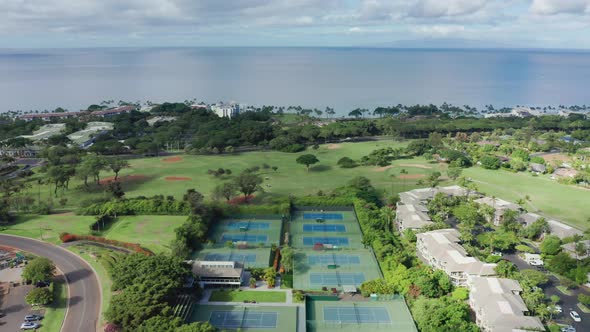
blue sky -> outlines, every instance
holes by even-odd
[[[451,46],[459,40],[470,40],[470,45],[545,48],[567,48],[590,49],[590,0],[0,0],[0,48],[71,47],[136,46],[360,46],[395,45],[402,41],[419,40],[446,43]]]

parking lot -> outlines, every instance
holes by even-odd
[[[554,318],[560,324],[572,325],[579,332],[586,331],[590,331],[590,314],[584,313],[577,306],[578,301],[577,298],[578,294],[582,293],[590,295],[590,292],[583,286],[573,290],[571,290],[572,295],[566,295],[560,292],[555,286],[559,286],[559,280],[553,276],[549,274],[549,283],[543,287],[544,292],[547,298],[553,295],[557,295],[561,299],[560,304],[563,309],[563,313]],[[535,269],[528,264],[521,258],[514,254],[510,254],[502,256],[516,265],[520,270],[529,269]],[[572,309],[580,315],[582,321],[577,323],[568,315]]]

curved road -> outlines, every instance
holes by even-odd
[[[31,239],[8,235],[0,234],[0,244],[16,248],[40,256],[46,257],[53,261],[59,270],[65,275],[69,288],[68,310],[61,331],[65,332],[96,331],[101,305],[101,289],[97,278],[91,267],[83,260],[69,251],[57,246],[47,243]]]

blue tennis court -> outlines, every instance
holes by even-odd
[[[210,253],[205,256],[204,261],[232,261],[246,263],[256,263],[256,254],[250,254],[222,253]]]
[[[323,311],[324,321],[348,323],[358,323],[362,324],[375,323],[381,324],[386,323],[391,323],[391,319],[387,308],[383,307],[360,307],[353,305],[354,306],[332,307],[326,306]]]
[[[347,246],[349,245],[349,241],[348,237],[303,237],[303,245],[306,246],[313,246],[318,243],[325,244],[327,244],[339,246]]]
[[[339,224],[304,224],[303,227],[303,231],[306,232],[344,232],[347,230],[346,229],[345,225]]]
[[[310,273],[309,276],[310,284],[316,286],[332,286],[353,285],[358,287],[365,281],[365,277],[364,273],[350,273],[328,272],[318,272],[316,273]]]
[[[230,222],[226,224],[225,224],[224,228],[228,230],[237,230],[245,228],[245,229],[250,230],[266,230],[270,229],[270,223],[266,222],[255,222],[241,221],[239,222]]]
[[[265,244],[268,240],[268,236],[266,235],[260,235],[238,234],[225,234],[221,237],[221,241],[224,242],[230,241],[234,242],[243,241],[253,243],[259,243],[264,242]]]
[[[341,265],[356,265],[360,264],[360,257],[358,256],[336,254],[338,255],[308,255],[308,265],[330,265],[334,264]]]
[[[303,215],[303,219],[306,220],[315,220],[319,219],[328,220],[343,220],[343,215],[340,213],[304,213]]]
[[[252,312],[245,310],[243,311],[214,311],[212,312],[209,320],[212,325],[220,329],[230,328],[228,329],[253,328],[269,328],[273,329],[277,328],[277,324],[278,312]]]

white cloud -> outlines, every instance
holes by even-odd
[[[551,15],[567,13],[568,14],[582,14],[590,12],[590,0],[533,0],[530,10],[535,14],[544,15]]]
[[[484,8],[489,1],[483,0],[448,0],[444,1],[438,0],[418,0],[412,7],[409,13],[411,16],[418,17],[427,17],[432,18],[436,17],[459,16],[472,14]]]
[[[461,33],[462,33],[466,30],[464,26],[458,25],[433,25],[431,26],[422,26],[416,27],[412,29],[416,34],[427,37],[432,38],[443,37],[445,38],[450,36],[455,37],[460,37]]]

